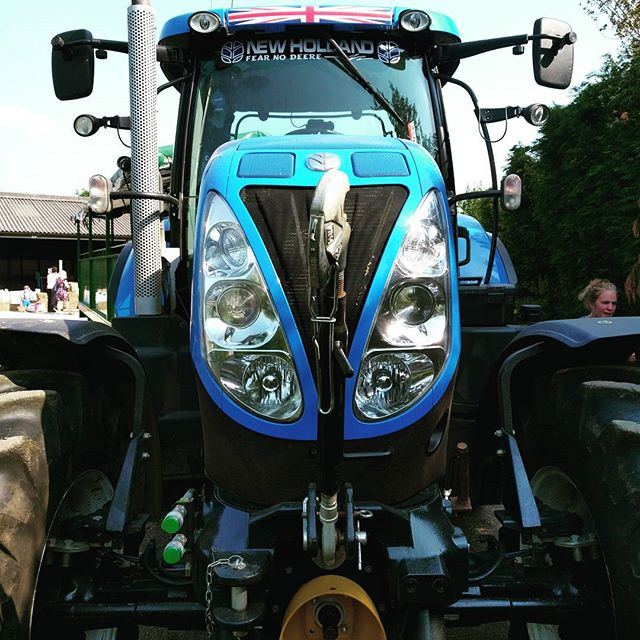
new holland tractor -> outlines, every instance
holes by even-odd
[[[210,639],[442,640],[450,627],[509,620],[511,638],[638,638],[640,613],[640,370],[628,359],[640,342],[638,318],[514,321],[515,271],[497,234],[499,208],[518,209],[521,190],[519,176],[497,177],[487,125],[520,116],[537,126],[549,116],[545,106],[483,108],[471,88],[454,75],[461,59],[500,49],[519,54],[531,48],[534,78],[540,85],[565,89],[570,82],[575,35],[567,23],[542,17],[527,34],[464,42],[453,20],[418,0],[400,6],[346,1],[339,4],[232,4],[173,18],[156,38],[154,9],[138,0],[128,8],[128,41],[100,40],[84,29],[61,33],[52,39],[52,71],[58,99],[81,99],[92,92],[95,60],[124,53],[129,59],[130,113],[116,117],[78,116],[74,128],[85,137],[106,126],[131,131],[131,155],[120,158],[114,181],[95,175],[78,225],[130,215],[133,242],[81,258],[82,319],[0,319],[0,638],[50,637],[135,638],[140,627],[198,630]],[[487,148],[493,185],[481,192],[458,193],[441,88],[451,82],[465,90]],[[159,169],[155,100],[159,90],[180,92],[174,144]],[[482,505],[496,505],[497,532],[463,533],[458,513]],[[489,232],[457,209],[462,199],[490,198],[495,222]],[[167,79],[157,87],[157,62]]]

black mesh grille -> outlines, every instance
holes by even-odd
[[[282,284],[303,339],[307,353],[311,353],[312,328],[307,303],[308,281],[306,252],[309,212],[314,190],[310,188],[249,187],[242,191],[241,197],[260,233],[264,240]],[[345,210],[351,226],[351,237],[349,245],[345,278],[345,289],[347,293],[347,319],[350,335],[354,332],[374,272],[391,230],[407,197],[406,188],[396,185],[376,185],[351,188],[346,197]]]

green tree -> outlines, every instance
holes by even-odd
[[[601,25],[600,29],[603,31],[611,28],[621,40],[624,48],[629,52],[637,49],[640,42],[640,3],[636,0],[586,0],[583,6],[588,14]]]
[[[504,218],[503,237],[512,255],[525,295],[539,296],[545,317],[574,317],[582,312],[576,294],[594,277],[609,278],[621,288],[639,252],[637,240],[630,231],[638,215],[638,186],[640,182],[640,114],[633,109],[640,104],[640,59],[630,57],[617,60],[609,59],[599,74],[581,86],[570,105],[553,107],[550,119],[542,129],[540,138],[530,149],[517,147],[512,150],[509,169],[525,174],[526,196],[522,211]],[[629,308],[622,301],[620,313],[628,312]]]

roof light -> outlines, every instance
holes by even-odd
[[[198,12],[190,17],[189,21],[189,25],[192,30],[198,33],[205,34],[214,32],[219,28],[221,23],[219,18],[215,13],[209,12]]]
[[[431,24],[431,19],[429,15],[422,11],[414,10],[404,11],[400,16],[400,26],[407,31],[412,32],[418,32],[426,30]]]

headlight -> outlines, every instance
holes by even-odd
[[[189,18],[189,27],[198,33],[204,34],[216,31],[221,25],[219,17],[215,14],[211,12],[200,12],[193,15]]]
[[[428,355],[418,352],[402,352],[372,353],[366,357],[362,365],[356,389],[356,400],[364,416],[370,419],[383,418],[400,410],[415,400],[421,393],[424,388],[432,383],[435,373],[434,363]]]
[[[281,323],[254,254],[236,217],[222,197],[210,192],[205,203],[205,229],[201,265],[203,299],[200,304],[203,331],[202,342],[203,356],[214,376],[226,392],[244,407],[263,417],[280,421],[294,421],[302,412],[302,397],[295,367]]]
[[[232,276],[241,275],[250,269],[252,265],[248,258],[249,254],[249,249],[243,233],[237,223],[227,222],[221,222],[212,226],[206,235],[204,251],[204,269],[206,274],[212,276]]]
[[[271,303],[266,290],[249,281],[232,280],[227,282],[223,280],[213,283],[205,297],[205,333],[217,348],[229,349],[238,348],[256,348],[264,346],[272,339],[279,328],[279,322]]]
[[[437,190],[432,190],[421,202],[407,225],[404,237],[391,269],[369,337],[356,383],[355,402],[356,413],[365,420],[383,419],[408,408],[428,391],[444,364],[449,345],[450,323],[450,298],[449,247],[445,209]]]
[[[221,367],[220,376],[223,387],[241,402],[246,407],[255,412],[274,419],[287,419],[298,410],[300,402],[300,392],[297,377],[293,363],[287,354],[267,353],[269,354],[238,354],[226,359]]]
[[[431,24],[431,19],[429,15],[422,11],[416,10],[409,10],[402,13],[400,17],[400,24],[403,29],[410,32],[419,32],[428,28]]]

